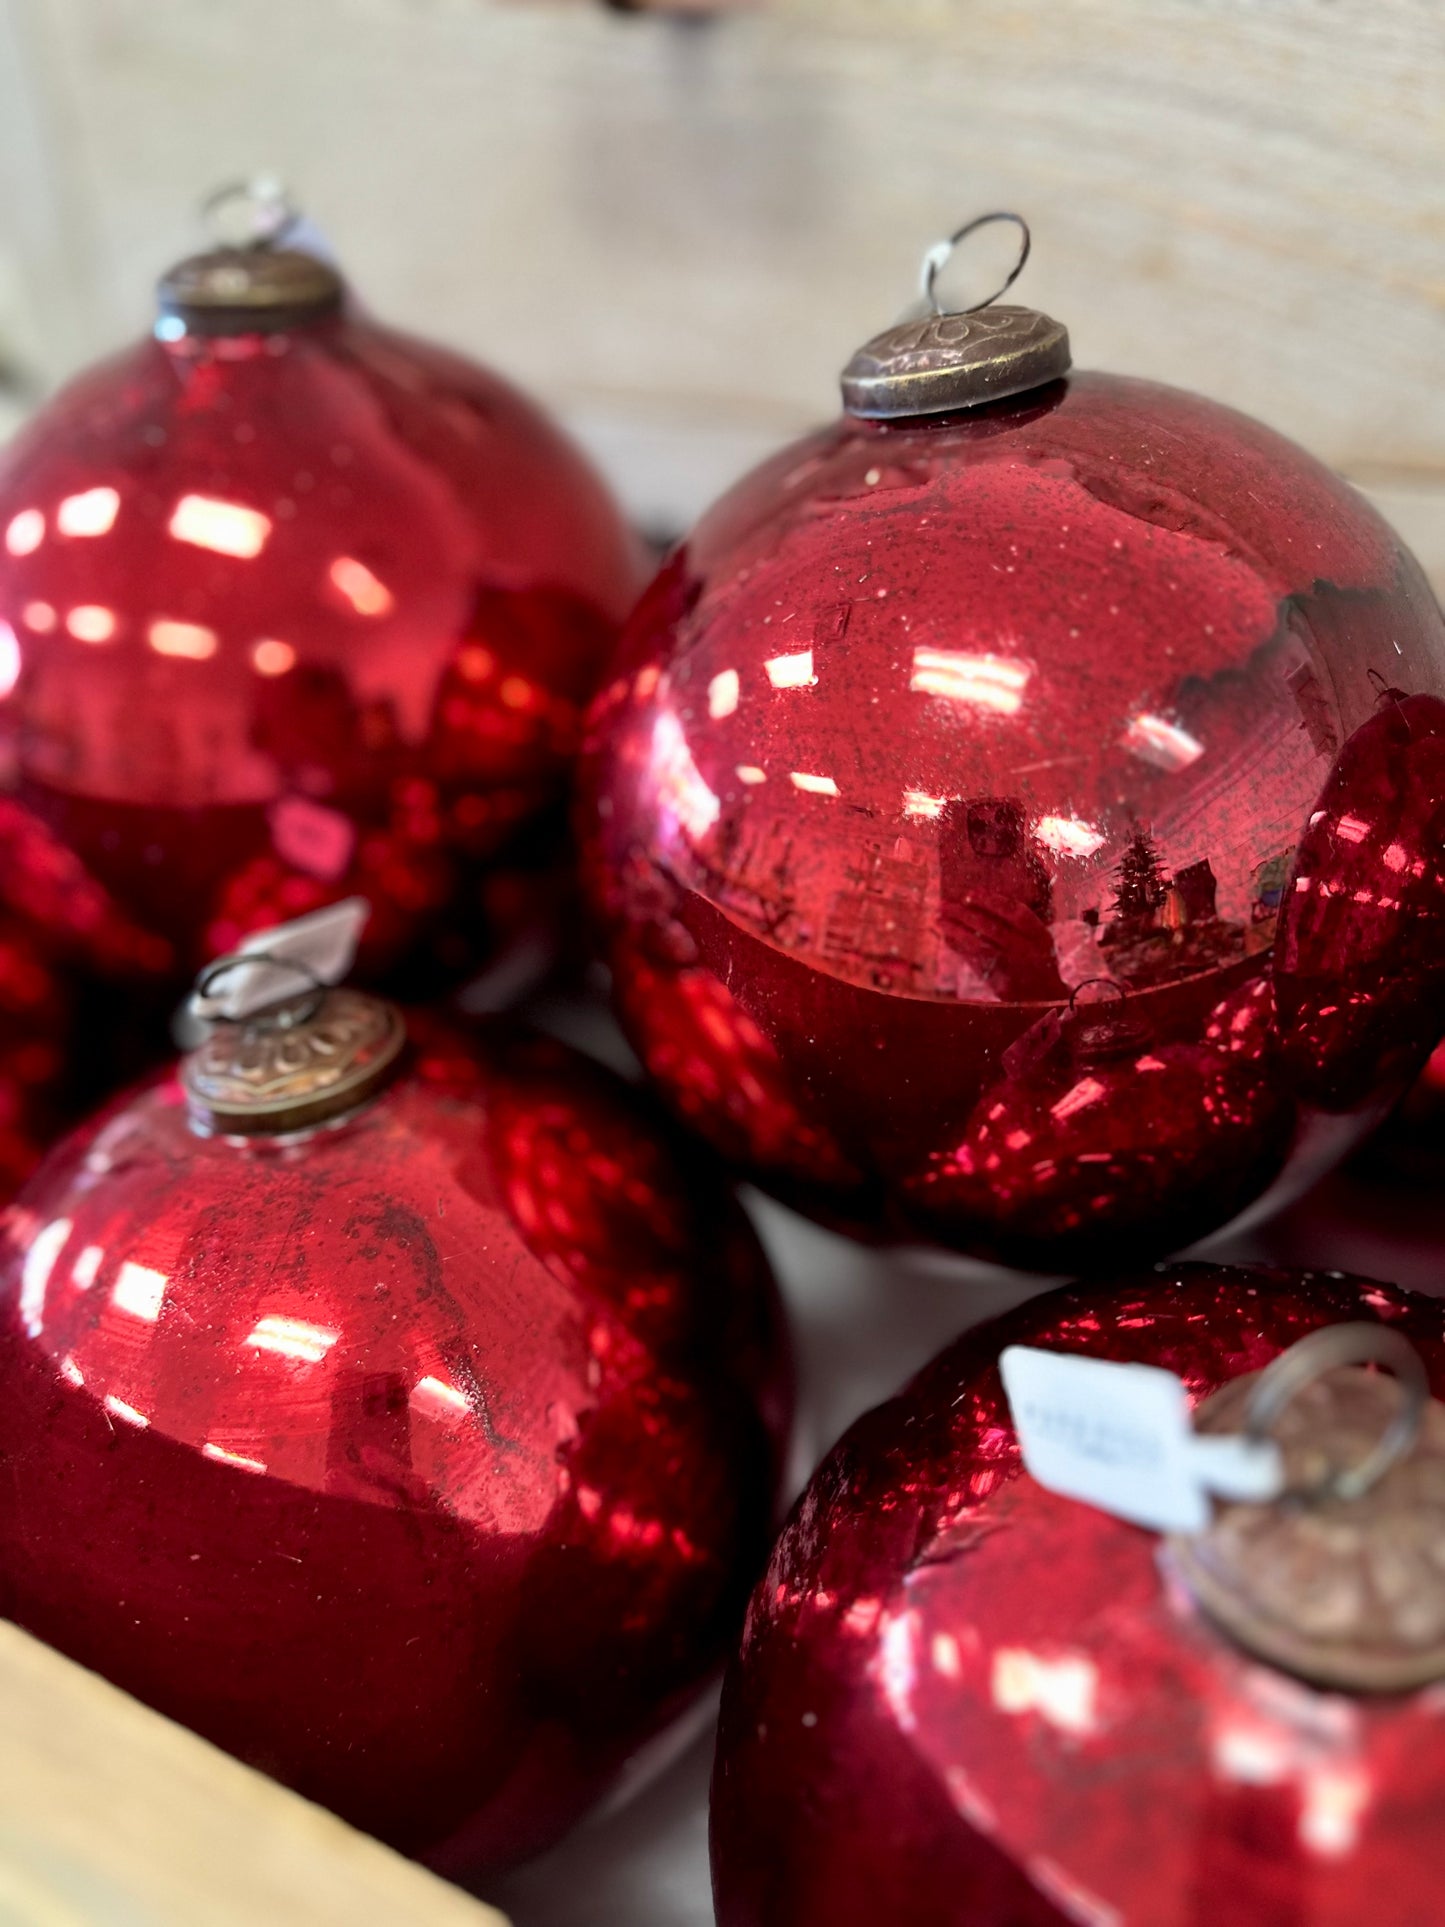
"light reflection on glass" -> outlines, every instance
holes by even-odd
[[[790,771],[790,780],[797,789],[806,793],[838,797],[840,792],[834,779],[831,776]]]
[[[1204,745],[1182,727],[1154,714],[1142,713],[1129,720],[1124,737],[1125,745],[1143,760],[1168,773],[1175,773],[1189,766],[1204,753]]]
[[[61,1217],[49,1223],[35,1236],[26,1254],[22,1271],[20,1302],[21,1316],[27,1335],[38,1337],[43,1329],[43,1316],[46,1293],[53,1267],[72,1229],[72,1220]]]
[[[114,1395],[107,1395],[103,1401],[106,1411],[139,1428],[147,1428],[150,1423],[149,1419],[135,1408]]]
[[[91,644],[103,644],[114,636],[117,624],[114,612],[107,607],[96,605],[79,605],[69,611],[66,617],[66,628],[74,639]]]
[[[910,689],[1003,714],[1018,712],[1032,671],[1028,664],[990,654],[921,647],[914,650]]]
[[[44,516],[38,509],[30,508],[21,511],[13,517],[6,529],[5,542],[8,553],[17,557],[27,555],[37,549],[44,538],[45,528]]]
[[[714,720],[722,720],[734,713],[738,705],[740,690],[740,679],[736,669],[727,669],[714,676],[708,684],[708,705],[710,717]]]
[[[1051,1115],[1058,1121],[1062,1122],[1094,1103],[1105,1094],[1105,1086],[1094,1078],[1086,1076],[1075,1084],[1051,1107]]]
[[[771,685],[776,689],[787,689],[810,686],[816,683],[813,664],[813,651],[809,650],[779,656],[766,660],[763,665]]]
[[[281,639],[265,638],[254,643],[251,653],[251,661],[257,673],[269,677],[276,677],[287,673],[295,664],[296,652],[293,646]]]
[[[202,1447],[203,1456],[242,1469],[262,1474],[268,1470],[266,1463],[231,1450],[208,1440]]]
[[[720,801],[698,770],[678,719],[670,709],[662,709],[653,724],[651,765],[658,801],[669,811],[694,842],[702,840],[720,813]]]
[[[58,620],[56,612],[52,605],[42,600],[35,600],[25,604],[22,609],[22,618],[27,627],[37,633],[45,634],[50,633],[55,629]]]
[[[428,1374],[418,1381],[412,1392],[412,1401],[434,1416],[452,1420],[469,1412],[469,1403],[464,1393],[436,1376]]]
[[[260,511],[227,501],[189,493],[179,500],[169,523],[169,533],[175,539],[221,554],[241,559],[250,559],[260,554],[269,536],[272,524],[270,518]]]
[[[66,497],[60,502],[56,514],[56,526],[59,533],[68,537],[97,537],[109,532],[115,520],[120,500],[118,491],[112,487],[100,486]]]
[[[1035,1712],[1059,1731],[1078,1738],[1094,1732],[1098,1671],[1093,1661],[1083,1656],[1046,1657],[1022,1648],[1000,1648],[994,1653],[991,1676],[991,1697],[998,1710],[1013,1715]]]
[[[150,624],[147,637],[150,647],[157,653],[165,656],[199,661],[208,659],[215,654],[219,640],[215,631],[207,626],[168,619],[157,619]]]
[[[738,765],[735,772],[739,780],[750,787],[763,783],[767,780],[765,771],[759,767],[750,765]]]
[[[387,614],[393,606],[393,598],[390,592],[364,564],[352,557],[340,556],[332,563],[329,573],[332,584],[351,604],[358,614],[375,617]]]
[[[256,1349],[309,1363],[320,1362],[336,1342],[339,1334],[304,1321],[277,1314],[268,1314],[260,1319],[244,1342]]]
[[[1106,841],[1105,835],[1095,825],[1071,816],[1046,815],[1038,819],[1034,832],[1038,841],[1056,854],[1079,858],[1085,858],[1095,853]]]
[[[8,696],[18,680],[22,663],[20,644],[11,625],[0,619],[0,698]]]
[[[906,788],[903,793],[903,816],[917,820],[931,820],[941,818],[948,798]]]
[[[104,1256],[103,1248],[97,1245],[88,1245],[81,1251],[72,1269],[71,1278],[73,1285],[80,1290],[89,1290],[94,1283]]]
[[[159,1318],[169,1277],[166,1273],[125,1260],[121,1265],[111,1292],[111,1302],[117,1309],[142,1320],[154,1322]]]
[[[71,1354],[65,1354],[60,1363],[60,1371],[63,1378],[73,1386],[78,1388],[84,1385],[84,1376]]]

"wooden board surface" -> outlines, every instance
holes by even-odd
[[[750,459],[834,407],[834,375],[849,350],[908,300],[921,245],[967,213],[1000,203],[1025,209],[1038,238],[1023,296],[1069,321],[1080,361],[1193,385],[1270,420],[1378,495],[1445,580],[1445,10],[1433,0],[1071,0],[774,0],[700,22],[529,0],[258,0],[236,9],[194,0],[1,0],[0,162],[16,182],[0,275],[0,345],[46,382],[140,323],[154,270],[195,238],[190,213],[206,185],[269,164],[296,182],[377,309],[484,353],[554,400],[608,461],[637,510],[679,524]]]
[[[0,1622],[0,1927],[507,1927],[504,1918],[196,1738],[4,1622]]]

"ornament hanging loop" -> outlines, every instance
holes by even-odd
[[[201,204],[201,217],[222,245],[248,252],[281,246],[300,224],[301,214],[279,177],[269,174],[261,174],[224,184],[209,194]]]
[[[1014,211],[1001,210],[984,214],[969,221],[947,238],[936,243],[925,253],[921,266],[921,296],[930,314],[939,316],[945,313],[972,314],[990,306],[1011,288],[1023,271],[1031,253],[1031,231],[1025,219]],[[945,310],[937,299],[936,286],[938,277],[961,242],[981,228],[998,223],[1009,223],[1017,227],[1021,237],[1018,257],[1012,269],[999,288],[984,299],[964,308]]]
[[[1372,1449],[1355,1466],[1344,1469],[1303,1497],[1353,1501],[1365,1495],[1395,1464],[1410,1454],[1419,1436],[1430,1397],[1429,1379],[1417,1350],[1399,1333],[1381,1325],[1362,1322],[1321,1327],[1282,1353],[1259,1375],[1243,1415],[1243,1434],[1256,1442],[1268,1438],[1283,1411],[1309,1384],[1331,1372],[1349,1366],[1378,1365],[1387,1368],[1400,1384],[1402,1396],[1396,1413]]]

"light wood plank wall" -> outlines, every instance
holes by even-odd
[[[505,1918],[224,1754],[18,1630],[0,1621],[0,1922],[6,1927],[508,1927]]]
[[[969,213],[1002,203],[1029,213],[1037,250],[1020,295],[1069,321],[1078,361],[1189,383],[1266,418],[1338,467],[1379,500],[1445,587],[1445,11],[1437,0],[764,0],[709,22],[616,14],[575,0],[0,0],[0,361],[44,385],[143,321],[153,271],[196,239],[192,208],[207,185],[268,165],[295,184],[376,310],[483,354],[550,398],[604,460],[640,517],[678,527],[746,464],[831,409],[841,360],[909,299],[921,245]]]

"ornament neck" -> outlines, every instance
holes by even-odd
[[[341,312],[346,292],[340,276],[325,262],[300,250],[265,246],[224,247],[183,260],[162,277],[158,285],[156,335],[165,344],[191,339],[270,336],[333,318]]]
[[[1248,1653],[1321,1686],[1367,1693],[1412,1690],[1445,1678],[1445,1575],[1430,1554],[1445,1529],[1445,1405],[1431,1398],[1424,1365],[1405,1337],[1383,1325],[1361,1323],[1322,1328],[1285,1352],[1264,1371],[1234,1380],[1202,1405],[1195,1420],[1198,1432],[1274,1438],[1283,1459],[1285,1488],[1275,1500],[1221,1502],[1203,1533],[1169,1538],[1165,1559],[1203,1610]]]
[[[293,956],[251,950],[218,960],[200,977],[191,1005],[204,1011],[212,1027],[204,1041],[181,1061],[180,1076],[194,1127],[204,1135],[286,1136],[354,1111],[370,1100],[397,1073],[406,1039],[405,1020],[392,1004],[354,989],[330,985],[307,963]],[[226,993],[222,987],[228,978],[243,983],[239,992]]]
[[[841,375],[845,412],[868,421],[897,421],[959,413],[1031,391],[1061,378],[1072,366],[1066,327],[1039,311],[1011,305],[994,305],[1020,275],[1032,249],[1029,226],[1018,214],[999,212],[978,217],[926,251],[922,272],[922,299],[918,309],[859,348]],[[937,277],[957,246],[976,230],[998,222],[1014,223],[1022,234],[1018,258],[1001,287],[984,301],[965,308],[945,310],[936,295]]]

